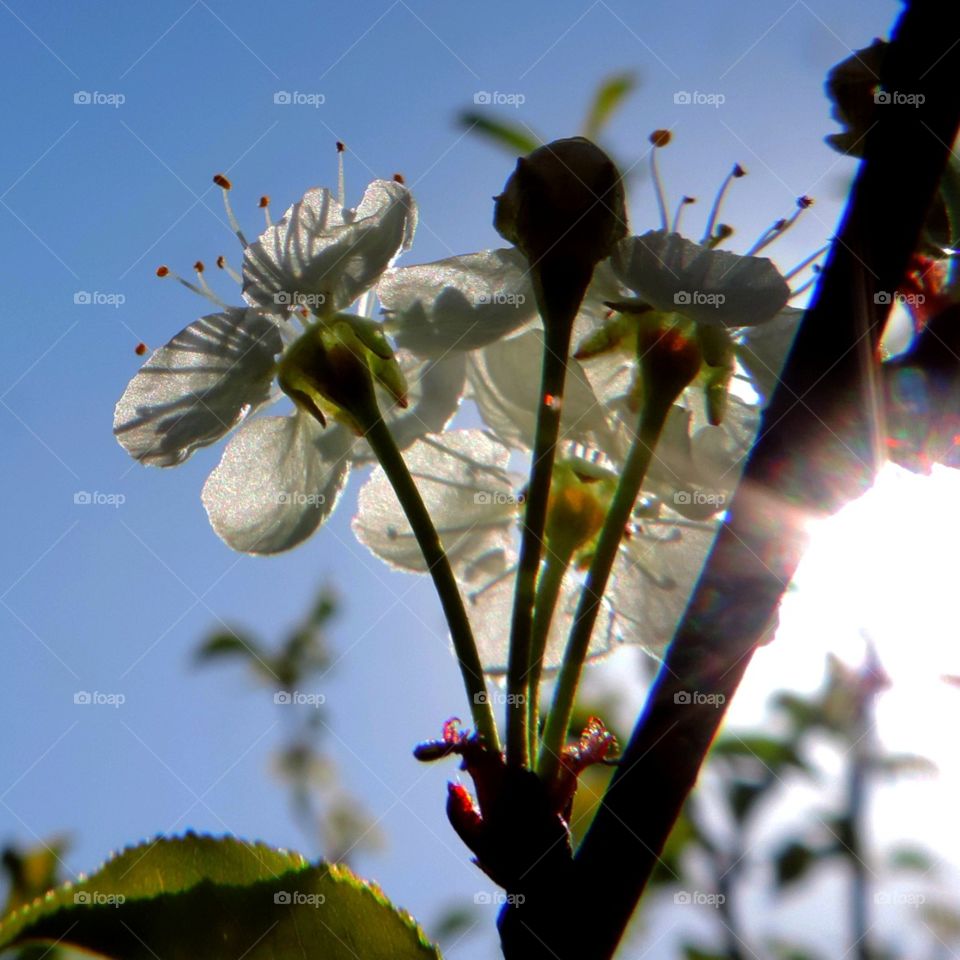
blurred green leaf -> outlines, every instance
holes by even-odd
[[[589,139],[595,140],[615,112],[638,86],[638,78],[631,71],[614,74],[602,81],[595,94],[583,125],[583,135]]]
[[[258,645],[251,637],[237,633],[227,631],[214,634],[205,640],[195,651],[194,658],[197,663],[204,663],[214,660],[231,657],[239,657],[243,659],[251,659],[260,656]]]
[[[775,782],[772,778],[760,781],[737,780],[726,784],[726,796],[727,802],[736,821],[741,824],[746,820],[756,804]]]
[[[0,921],[0,949],[35,941],[64,943],[122,960],[194,960],[237,960],[283,960],[292,956],[322,960],[409,960],[440,957],[413,919],[391,906],[380,891],[342,867],[309,863],[298,855],[228,838],[219,839],[189,835],[183,838],[161,839],[125,850],[81,883],[60,887],[48,897]]]
[[[718,953],[704,950],[696,945],[687,943],[683,945],[683,955],[686,960],[728,960],[728,954],[725,952]]]
[[[910,846],[899,846],[890,851],[888,855],[888,864],[891,869],[901,871],[909,871],[927,874],[935,869],[936,863],[929,853],[921,848]]]
[[[541,145],[541,141],[534,136],[522,125],[512,121],[492,118],[476,111],[467,110],[461,112],[458,117],[458,123],[469,132],[483,136],[494,145],[505,149],[512,154],[526,155]]]
[[[934,776],[938,771],[937,766],[929,759],[919,755],[911,754],[892,754],[873,758],[871,765],[874,771],[891,776]]]
[[[712,748],[712,755],[719,757],[742,757],[756,760],[773,773],[777,773],[788,765],[808,772],[809,767],[799,756],[793,743],[758,734],[726,734],[718,739]]]

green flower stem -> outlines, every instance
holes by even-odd
[[[525,766],[529,763],[527,724],[528,677],[537,574],[539,570],[557,440],[559,435],[563,392],[572,328],[572,317],[569,323],[551,324],[545,316],[545,337],[536,429],[530,480],[527,491],[511,627],[507,685],[507,758],[512,765]]]
[[[637,435],[633,442],[612,502],[603,526],[578,605],[563,659],[538,759],[538,773],[548,783],[556,774],[572,713],[577,689],[599,609],[624,531],[630,518],[672,403],[659,401],[651,395],[644,404]]]
[[[454,574],[433,522],[389,428],[378,413],[365,424],[365,436],[392,486],[412,528],[437,590],[449,628],[465,686],[476,731],[491,749],[498,752],[500,747],[495,719],[488,695],[482,667],[472,630]]]
[[[537,755],[539,724],[539,688],[545,651],[554,613],[564,577],[572,560],[573,549],[558,553],[548,545],[545,563],[538,582],[534,610],[527,695],[529,750],[530,758]]]

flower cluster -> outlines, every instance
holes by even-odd
[[[219,308],[189,325],[149,358],[117,403],[113,430],[129,454],[147,465],[173,466],[232,432],[219,464],[203,485],[203,502],[215,531],[235,550],[264,555],[292,548],[312,534],[332,513],[352,468],[375,459],[364,437],[370,405],[386,420],[428,509],[463,593],[485,670],[504,672],[525,488],[517,469],[529,464],[540,403],[538,378],[544,339],[530,250],[511,246],[400,268],[393,263],[411,245],[418,216],[414,200],[400,179],[372,181],[356,208],[347,208],[341,190],[311,189],[274,224],[269,219],[261,236],[248,243],[231,210],[228,179],[218,175],[228,216],[244,248],[239,274],[221,256],[216,263],[242,285],[242,305],[228,306],[213,293],[198,262],[196,283],[180,280]],[[610,232],[573,326],[546,531],[545,569],[559,563],[543,666],[557,667],[605,515],[637,432],[637,417],[650,383],[642,360],[652,332],[673,331],[697,348],[693,382],[672,402],[617,557],[590,650],[599,655],[619,642],[637,642],[656,655],[668,642],[710,545],[796,325],[788,278],[758,252],[796,219],[781,220],[744,256],[718,248],[732,231],[716,221],[725,184],[699,244],[679,234],[679,216],[637,237]],[[424,573],[426,564],[385,469],[378,466],[360,491],[354,532],[373,553],[394,567]],[[464,397],[472,401],[483,427],[447,429]],[[287,416],[251,416],[284,393],[294,403]],[[660,130],[652,139],[654,154],[670,137]],[[371,308],[374,295],[383,310],[379,320]]]

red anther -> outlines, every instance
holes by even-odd
[[[405,184],[405,179],[403,175],[399,173],[393,173],[393,181],[401,184]]]
[[[814,204],[814,200],[806,195],[803,195],[797,199],[797,206],[801,209],[807,209]]]
[[[194,263],[194,270],[199,273],[203,273],[205,269],[205,264],[199,260]]]
[[[156,270],[156,276],[161,278],[167,276],[169,273],[169,268],[164,265],[160,265]]]
[[[741,178],[747,174],[747,172],[738,162],[733,166],[732,175],[735,178]]]
[[[231,182],[225,175],[217,173],[213,178],[213,182],[225,190],[229,190],[233,187]]]
[[[147,346],[144,342],[139,342],[135,348],[135,354],[139,356],[143,356],[147,351]]]
[[[270,202],[269,196],[265,195],[260,197],[259,204],[259,208],[264,208],[268,206]]]
[[[658,148],[666,147],[670,142],[672,135],[670,131],[665,129],[657,129],[652,132],[649,137],[649,142]]]
[[[216,264],[219,269],[224,269],[226,263],[224,255],[217,256]]]
[[[345,152],[346,148],[344,143],[340,141],[336,141],[336,148],[337,152],[341,153]]]

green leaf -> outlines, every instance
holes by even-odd
[[[291,957],[321,960],[423,960],[440,956],[411,917],[393,907],[377,888],[359,879],[344,867],[321,863],[313,865],[296,854],[230,838],[214,838],[189,834],[182,838],[160,839],[125,850],[79,884],[62,886],[0,921],[0,950],[40,941],[78,947],[121,960],[187,960],[243,957],[247,960],[278,960]]]
[[[194,655],[195,662],[202,663],[227,657],[237,656],[248,659],[258,654],[258,645],[250,638],[231,632],[221,632],[208,637],[197,649]]]
[[[583,135],[594,141],[615,112],[636,88],[638,83],[637,76],[629,71],[612,75],[602,82],[595,94],[583,125]]]
[[[738,780],[732,782],[727,786],[726,793],[727,802],[735,819],[738,824],[743,824],[755,805],[775,782],[769,778],[758,782],[754,781]]]
[[[497,146],[504,148],[514,154],[526,155],[540,146],[541,142],[523,126],[512,121],[494,119],[478,112],[469,110],[460,112],[457,122],[469,132],[481,135]]]

